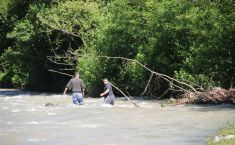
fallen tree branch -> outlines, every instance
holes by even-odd
[[[49,56],[47,57],[48,59],[49,60],[54,63],[60,65],[74,66],[74,64],[71,64],[58,62],[52,59],[53,58]]]
[[[58,70],[60,70],[73,71],[76,69],[72,68],[64,68],[62,69],[62,68]]]
[[[131,100],[134,100],[133,97],[132,98],[128,91],[126,91],[126,92]]]
[[[152,73],[156,74],[156,75],[161,77],[167,81],[172,83],[172,85],[175,85],[174,86],[183,90],[187,92],[188,92],[187,90],[183,89],[183,88],[176,85],[171,82],[172,81],[168,81],[170,80],[174,81],[178,83],[186,86],[193,90],[195,92],[197,92],[195,88],[188,84],[177,80],[164,74],[159,73],[152,70],[147,67],[138,61],[136,60],[123,57],[116,57],[102,56],[98,56],[96,57],[104,58],[117,59],[121,59],[134,62],[138,64],[144,68]]]
[[[61,56],[46,56],[51,59],[60,60],[60,59],[65,60],[63,59],[67,60],[69,56],[65,56],[59,55]],[[75,60],[75,58],[71,58],[73,57],[69,58]]]
[[[140,96],[143,96],[147,90],[147,88],[148,88],[153,76],[153,75],[152,71],[151,74],[147,84],[144,91],[142,92]]]
[[[137,107],[138,107],[140,106],[133,101],[126,95],[125,94],[124,92],[110,82],[111,85],[121,93],[132,103]]]
[[[101,56],[96,56],[101,58],[116,59],[120,59],[130,61],[138,64],[142,67],[154,74],[160,77],[168,82],[173,86],[182,90],[189,93],[189,91],[171,82],[174,81],[178,83],[186,86],[193,90],[195,92],[197,92],[195,88],[188,84],[184,82],[179,81],[171,77],[164,74],[159,73],[152,70],[147,67],[138,61],[137,60],[123,57],[117,57]],[[89,56],[91,55],[84,55],[88,57]],[[76,55],[79,56],[83,56],[81,55]],[[170,81],[171,80],[173,81]]]
[[[53,72],[64,75],[73,77],[73,75],[72,75],[58,71],[50,69],[50,70],[47,71]]]
[[[161,96],[157,97],[160,98],[160,99],[166,95],[170,90],[171,89],[168,89],[165,91],[164,92]]]

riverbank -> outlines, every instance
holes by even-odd
[[[223,128],[219,131],[219,135],[218,135],[214,137],[209,139],[208,145],[235,145],[235,124],[231,125],[229,125]]]

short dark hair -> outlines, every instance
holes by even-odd
[[[106,78],[101,79],[104,80],[102,81],[107,80],[108,82],[108,79]]]
[[[75,74],[75,77],[80,75],[79,74],[77,71]]]

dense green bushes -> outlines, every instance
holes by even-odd
[[[7,44],[1,45],[2,71],[9,72],[13,83],[18,84],[23,84],[31,88],[48,88],[45,86],[53,86],[59,80],[60,86],[49,88],[55,90],[65,85],[68,78],[46,71],[51,68],[59,70],[66,67],[60,65],[54,64],[46,58],[56,53],[64,58],[56,56],[58,62],[69,63],[73,65],[70,69],[75,69],[80,72],[89,90],[95,92],[101,88],[101,78],[106,77],[123,89],[135,95],[141,94],[151,74],[146,70],[135,63],[119,59],[112,59],[98,56],[120,56],[137,60],[152,70],[169,75],[187,83],[197,88],[206,89],[216,86],[229,87],[234,84],[235,71],[234,66],[235,53],[234,44],[234,9],[232,0],[224,1],[198,1],[176,0],[157,1],[155,0],[117,0],[65,1],[54,2],[42,1],[23,1],[24,9],[18,17],[16,13],[9,13],[13,11],[17,12],[21,7],[22,3],[16,0],[10,3],[9,8],[5,15],[1,15],[1,24],[10,20],[15,23],[7,25],[8,29],[4,27],[0,26],[0,32],[6,34],[5,37],[1,38],[1,43],[7,40]],[[148,90],[145,95],[152,95],[159,96],[171,85],[157,77],[153,77]],[[71,48],[80,55],[74,61],[74,56],[62,54]],[[68,71],[69,74],[73,74],[73,71]]]

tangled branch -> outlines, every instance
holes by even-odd
[[[141,63],[137,60],[123,57],[117,57],[101,56],[96,56],[101,58],[116,59],[120,59],[130,61],[136,63],[145,69],[154,74],[160,77],[168,82],[172,85],[186,92],[190,92],[189,91],[173,83],[174,82],[178,82],[176,83],[181,84],[185,86],[186,86],[191,89],[195,92],[197,92],[195,88],[188,84],[184,82],[179,81],[171,77],[164,74],[159,73],[152,70],[147,67]]]

